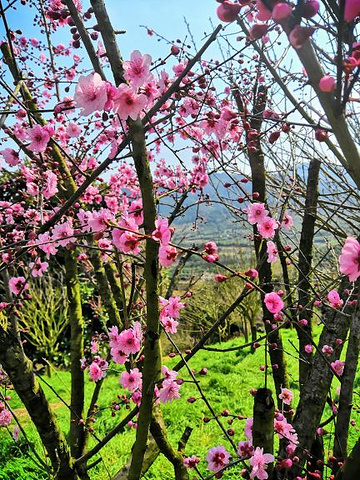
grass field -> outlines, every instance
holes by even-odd
[[[231,417],[222,417],[221,413],[225,408],[233,415],[252,416],[252,396],[248,394],[250,389],[264,386],[264,373],[258,368],[264,364],[264,348],[261,347],[252,355],[249,348],[224,353],[201,351],[190,361],[190,367],[197,373],[205,366],[208,370],[207,375],[196,375],[213,408],[226,428],[230,428],[228,421]],[[170,441],[176,446],[186,426],[190,426],[194,429],[186,448],[186,455],[198,455],[201,459],[199,467],[203,474],[207,474],[205,458],[209,448],[221,444],[231,451],[231,447],[215,421],[204,423],[202,418],[211,416],[204,402],[198,399],[199,395],[193,382],[185,382],[181,388],[181,398],[163,406],[163,414],[168,428]],[[23,480],[48,478],[31,461],[25,452],[27,446],[21,441],[22,449],[16,446],[5,429],[0,429],[0,480]],[[135,431],[129,427],[126,432],[113,438],[94,459],[101,457],[101,461],[90,472],[91,479],[108,480],[117,472],[126,461],[134,439]],[[119,411],[116,417],[112,417],[108,407],[118,394],[123,393],[118,381],[118,373],[112,372],[106,378],[98,404],[102,410],[94,426],[97,437],[101,438],[126,415],[124,408]],[[58,396],[43,383],[43,386],[57,415],[59,422],[64,431],[68,431],[69,412],[58,397],[69,403],[69,376],[67,372],[60,371],[54,373],[51,378],[43,377],[56,391]],[[295,406],[298,399],[297,368],[296,352],[291,344],[296,342],[295,331],[283,330],[284,349],[292,355],[287,355],[288,369],[291,380],[291,388],[295,396]],[[11,405],[38,453],[43,456],[41,444],[25,410],[13,391]],[[159,457],[146,475],[146,479],[161,480],[174,478],[171,464],[163,457]],[[235,430],[234,443],[245,439],[243,434],[244,420],[235,419],[231,426]],[[216,347],[222,348],[240,345],[244,340],[235,338]],[[240,466],[225,474],[223,478],[230,479],[239,478]],[[94,384],[86,381],[86,399],[90,399]],[[351,428],[351,445],[355,442],[357,435],[357,426]],[[183,369],[178,376],[189,381],[189,374]],[[332,446],[332,438],[329,433],[325,438],[325,445]],[[166,364],[170,367],[178,361],[174,359],[166,359]],[[359,389],[360,377],[359,374],[354,385]],[[194,403],[187,402],[188,397],[198,398]],[[272,380],[271,375],[268,379],[268,386],[272,389]],[[334,391],[338,385],[336,378],[333,383]],[[333,427],[330,425],[326,427],[330,433]],[[95,444],[96,440],[92,438],[90,446]],[[328,409],[324,417],[330,413]],[[357,419],[357,413],[352,417]]]

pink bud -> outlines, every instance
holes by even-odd
[[[315,130],[315,139],[320,142],[324,142],[328,139],[328,135],[327,131],[318,128],[318,129]]]
[[[331,92],[335,90],[336,86],[336,82],[334,78],[328,75],[327,75],[323,77],[322,77],[319,83],[319,87],[322,92]]]
[[[253,40],[257,40],[259,39],[267,33],[268,25],[264,24],[258,24],[258,23],[253,25],[250,31],[250,38]]]
[[[310,0],[303,5],[302,9],[301,14],[303,18],[309,19],[316,15],[318,13],[319,9],[319,2],[316,0]]]
[[[221,3],[217,9],[217,14],[220,20],[224,22],[232,22],[236,19],[238,14],[239,14],[241,7],[241,5],[233,3],[233,2],[226,0],[222,3]]]
[[[280,2],[282,3],[277,3],[273,9],[272,13],[272,17],[273,19],[276,23],[280,23],[281,21],[286,19],[290,16],[292,12],[292,8],[291,7],[288,3],[286,3]]]
[[[304,44],[310,37],[314,32],[316,28],[310,27],[305,27],[297,25],[296,25],[290,33],[289,36],[289,40],[291,45],[296,49],[300,49]]]
[[[275,131],[271,133],[268,138],[270,144],[274,144],[279,137],[281,132],[279,131]]]

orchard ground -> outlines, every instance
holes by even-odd
[[[245,420],[234,419],[230,426],[229,422],[235,416],[252,417],[253,397],[248,394],[250,390],[264,386],[264,374],[259,367],[264,364],[264,347],[260,346],[252,355],[249,347],[234,351],[222,353],[202,350],[189,362],[189,366],[196,372],[196,377],[210,403],[226,429],[235,430],[233,437],[235,443],[245,439],[243,432]],[[206,454],[210,447],[223,444],[231,452],[230,446],[214,420],[204,423],[203,418],[212,417],[204,402],[199,398],[199,394],[193,382],[185,382],[181,387],[181,398],[170,404],[163,405],[163,415],[168,429],[170,442],[176,446],[186,426],[195,427],[185,449],[186,456],[196,455],[201,458],[199,468],[204,476],[211,474],[206,469]],[[4,427],[0,432],[0,480],[13,480],[48,479],[47,474],[33,463],[31,450],[27,448],[21,433],[18,447],[10,437],[12,429],[15,424],[13,419],[8,433]],[[117,435],[101,451],[101,461],[89,472],[91,479],[108,480],[127,462],[135,436],[135,430],[129,427],[124,434]],[[123,391],[119,384],[119,365],[113,365],[106,378],[98,404],[100,408],[94,428],[97,437],[101,439],[114,426],[122,419],[126,411],[124,405],[113,418],[108,407]],[[68,403],[70,398],[70,374],[65,371],[53,371],[51,378],[44,375],[43,379],[50,384],[54,391],[41,382],[63,430],[68,431],[69,413],[61,399]],[[298,354],[296,350],[297,340],[295,330],[283,329],[284,348],[288,354],[287,358],[291,389],[294,394],[293,405],[297,404],[299,395],[298,384]],[[35,429],[15,392],[8,392],[12,397],[11,405],[37,452],[43,456],[43,450]],[[155,480],[173,479],[173,467],[164,456],[160,456],[143,478]],[[358,433],[356,424],[360,422],[360,409],[357,405],[358,396],[355,395],[352,419],[357,423],[350,427],[350,449],[357,440]],[[210,345],[215,348],[228,348],[244,344],[244,339],[237,337],[226,342]],[[327,432],[324,437],[325,450],[333,445],[333,421],[324,427]],[[241,465],[224,473],[223,479],[239,479]],[[95,383],[86,380],[86,399],[90,398]],[[340,384],[335,377],[332,386],[333,400],[337,396],[336,389]],[[178,357],[171,359],[167,357],[164,363],[170,367],[178,361]],[[180,371],[179,376],[185,380],[191,380],[185,368]],[[354,384],[355,394],[360,384],[360,369]],[[324,420],[331,416],[330,407],[326,406]],[[205,375],[198,374],[204,366],[209,372]],[[272,379],[270,374],[268,380],[269,387],[273,389]],[[220,414],[227,409],[231,414],[225,417]],[[196,400],[193,404],[187,400],[193,396]],[[96,444],[96,440],[92,439],[90,448]],[[320,327],[315,333],[320,333]],[[92,460],[99,458],[98,454]]]

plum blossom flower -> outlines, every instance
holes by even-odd
[[[120,383],[123,388],[127,389],[131,392],[133,392],[138,389],[141,389],[142,385],[142,374],[137,367],[128,371],[122,372],[120,379]]]
[[[52,240],[49,233],[47,232],[39,235],[37,244],[39,248],[40,249],[46,254],[46,258],[49,259],[51,255],[55,255],[57,252],[57,248],[55,244]]]
[[[190,456],[192,457],[187,457],[183,459],[183,463],[186,468],[191,469],[195,468],[200,461],[200,458],[199,458],[194,455]]]
[[[230,457],[230,453],[226,450],[224,446],[219,446],[211,448],[208,452],[206,459],[208,463],[207,468],[208,470],[216,472],[228,464]]]
[[[309,344],[308,344],[304,346],[304,350],[307,354],[311,354],[313,351],[313,345]]]
[[[134,88],[141,87],[145,83],[153,81],[153,76],[150,71],[150,67],[152,60],[151,56],[147,54],[142,55],[140,51],[136,50],[131,53],[130,61],[125,61],[123,65],[125,70],[124,78],[129,81],[130,85]]]
[[[4,150],[0,151],[0,153],[3,157],[6,163],[10,166],[16,166],[20,162],[20,158],[18,152],[11,148],[5,148]]]
[[[165,332],[175,334],[173,333],[177,333],[177,327],[179,323],[177,321],[170,317],[166,316],[161,318],[160,321],[165,331]]]
[[[252,435],[253,419],[252,417],[248,417],[245,422],[244,433],[247,438],[251,441],[252,441]]]
[[[171,237],[171,231],[168,224],[168,219],[165,219],[159,218],[155,221],[155,225],[156,229],[152,232],[152,238],[157,241],[159,241],[161,245],[165,246],[169,244]]]
[[[49,199],[53,196],[58,192],[57,183],[57,178],[56,174],[49,170],[45,172],[44,171],[45,187],[42,193],[45,199]]]
[[[341,273],[349,276],[349,281],[354,282],[360,275],[360,244],[356,239],[352,237],[348,237],[342,249],[341,255],[339,257],[340,271]]]
[[[278,398],[282,400],[284,404],[289,405],[290,405],[292,400],[294,396],[292,392],[288,389],[286,388],[282,388]]]
[[[54,226],[52,235],[52,239],[55,241],[55,245],[65,247],[74,240],[74,231],[72,227],[72,221],[69,219],[64,222],[65,223],[59,224]]]
[[[114,229],[112,233],[112,238],[114,246],[124,253],[129,253],[138,254],[140,251],[139,245],[140,243],[140,239],[139,235],[131,232],[123,231],[118,229]]]
[[[164,246],[160,246],[159,253],[159,261],[162,267],[167,267],[173,264],[176,259],[177,255],[177,251],[175,247],[168,245]]]
[[[100,111],[104,110],[104,107],[107,100],[107,91],[106,82],[102,80],[100,75],[97,73],[93,73],[86,76],[80,76],[75,92],[74,99],[77,107],[82,109],[81,114],[87,116],[95,111]]]
[[[285,213],[282,220],[281,225],[284,229],[288,231],[292,228],[294,224],[293,222],[293,218],[287,213]]]
[[[92,380],[96,382],[100,380],[105,377],[107,373],[108,363],[107,361],[98,356],[95,356],[89,368],[89,374]]]
[[[67,135],[71,138],[77,138],[79,137],[82,130],[80,126],[74,122],[70,122],[67,127],[66,130]]]
[[[10,411],[5,408],[0,411],[0,426],[4,427],[10,424],[12,419],[12,415]]]
[[[176,381],[170,380],[166,380],[162,382],[162,387],[159,391],[159,398],[162,403],[172,402],[175,399],[180,398],[180,392],[179,394],[180,386]]]
[[[268,241],[267,244],[267,251],[268,257],[267,262],[269,263],[273,263],[277,260],[278,256],[278,251],[274,242],[270,241]]]
[[[274,462],[274,455],[270,454],[263,453],[263,448],[257,447],[256,448],[253,455],[250,459],[249,462],[252,467],[252,470],[250,474],[250,478],[257,478],[260,480],[266,480],[268,477],[268,473],[266,472],[267,464]]]
[[[269,312],[275,314],[275,313],[279,313],[284,307],[284,303],[279,295],[275,292],[270,292],[272,293],[267,293],[265,296],[264,302]]]
[[[274,219],[270,217],[267,217],[260,222],[259,222],[257,226],[259,234],[264,238],[271,238],[275,235],[275,231],[278,227],[278,222]]]
[[[341,362],[340,360],[337,360],[333,362],[332,361],[331,366],[332,370],[339,376],[341,376],[343,373],[345,365],[345,362]]]
[[[248,220],[251,225],[261,222],[268,216],[268,210],[266,210],[265,205],[264,203],[253,203],[248,206],[246,210],[245,210],[248,216]]]
[[[238,443],[238,447],[237,451],[240,458],[247,458],[252,456],[254,451],[254,447],[252,445],[250,441],[241,441]]]
[[[133,329],[125,329],[118,335],[115,343],[118,348],[127,355],[132,354],[136,354],[140,349],[141,343],[138,337],[135,333]]]
[[[31,262],[30,261],[29,266],[31,270],[31,275],[34,277],[42,277],[44,272],[46,272],[49,266],[48,262],[40,262],[42,261],[38,258],[36,261],[37,262]]]
[[[28,283],[26,283],[26,281],[25,277],[21,276],[19,277],[14,277],[10,278],[9,283],[9,288],[11,293],[16,296],[28,289],[29,287]]]
[[[140,114],[140,113],[146,106],[148,100],[146,96],[142,94],[136,94],[130,87],[125,84],[121,84],[118,88],[116,94],[114,98],[114,110],[119,116],[120,120],[127,120],[129,116],[132,120],[136,120]]]
[[[330,290],[327,296],[328,300],[333,308],[336,309],[340,309],[344,303],[342,299],[340,299],[339,293],[335,290]]]
[[[310,37],[314,32],[316,28],[297,25],[292,29],[292,30],[289,35],[289,40],[291,45],[296,49],[300,49],[304,44]]]
[[[46,126],[34,125],[35,126],[28,130],[28,137],[31,142],[28,146],[28,149],[35,153],[43,153],[46,149],[51,136],[49,130]]]
[[[324,345],[322,348],[322,353],[329,356],[333,354],[333,350],[334,351],[332,347],[328,345]]]

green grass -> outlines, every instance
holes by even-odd
[[[250,389],[263,387],[265,382],[264,373],[258,368],[265,362],[263,346],[252,355],[249,348],[237,351],[221,353],[206,351],[200,351],[190,362],[190,366],[196,373],[206,366],[209,374],[196,376],[212,407],[226,428],[230,428],[228,421],[231,417],[222,417],[221,412],[225,409],[229,410],[231,415],[252,416],[252,397],[249,393]],[[176,446],[186,426],[190,426],[194,429],[186,448],[186,455],[196,455],[201,458],[200,469],[206,475],[206,454],[209,448],[221,444],[225,446],[231,451],[231,447],[214,420],[207,423],[203,422],[204,417],[211,417],[207,407],[201,399],[194,383],[187,381],[181,387],[181,398],[163,406],[163,412],[171,443]],[[91,478],[98,480],[107,480],[116,473],[127,460],[136,432],[129,427],[124,434],[120,434],[109,442],[94,459],[101,455],[102,461],[90,471]],[[102,438],[111,428],[117,424],[126,413],[124,406],[113,418],[108,407],[123,392],[118,381],[118,374],[114,372],[107,375],[98,404],[101,410],[94,427],[97,437]],[[50,402],[53,406],[63,431],[68,432],[69,413],[67,407],[62,404],[59,396],[68,403],[70,398],[69,387],[69,373],[60,371],[55,373],[50,379],[45,378],[57,392],[58,396],[45,385],[43,385]],[[20,400],[14,394],[10,405],[18,413],[28,435],[39,453],[42,449],[36,431],[22,408]],[[166,459],[160,456],[146,475],[147,479],[160,480],[174,478],[172,467]],[[298,402],[297,369],[297,359],[288,354],[287,361],[291,384],[291,388],[295,396],[294,406]],[[0,450],[0,480],[13,480],[7,460],[8,455]],[[290,330],[283,330],[284,349],[296,357],[296,352],[291,344],[296,344],[296,333]],[[244,439],[243,431],[244,420],[235,419],[231,426],[235,430],[234,443]],[[236,338],[217,346],[222,348],[240,345],[244,340]],[[224,478],[232,479],[239,478],[240,466],[225,474]],[[3,428],[0,432],[0,444],[9,445],[8,434]],[[26,480],[34,478],[43,479],[38,475],[34,477],[32,472],[25,472],[16,478]],[[86,381],[86,399],[90,399],[94,384]],[[350,445],[357,440],[356,427],[350,427]],[[192,380],[184,368],[178,376],[186,380]],[[24,452],[19,458],[28,463],[37,471]],[[178,359],[167,359],[166,364],[170,367],[176,363]],[[268,388],[273,388],[272,377],[268,376]],[[192,404],[186,400],[194,396],[197,400]],[[360,385],[360,375],[357,376],[355,389]],[[333,391],[338,385],[338,381],[334,379]],[[329,416],[330,411],[327,407],[324,417]],[[90,447],[97,442],[92,438]],[[328,436],[324,438],[326,446]],[[333,427],[327,426],[328,431]]]

